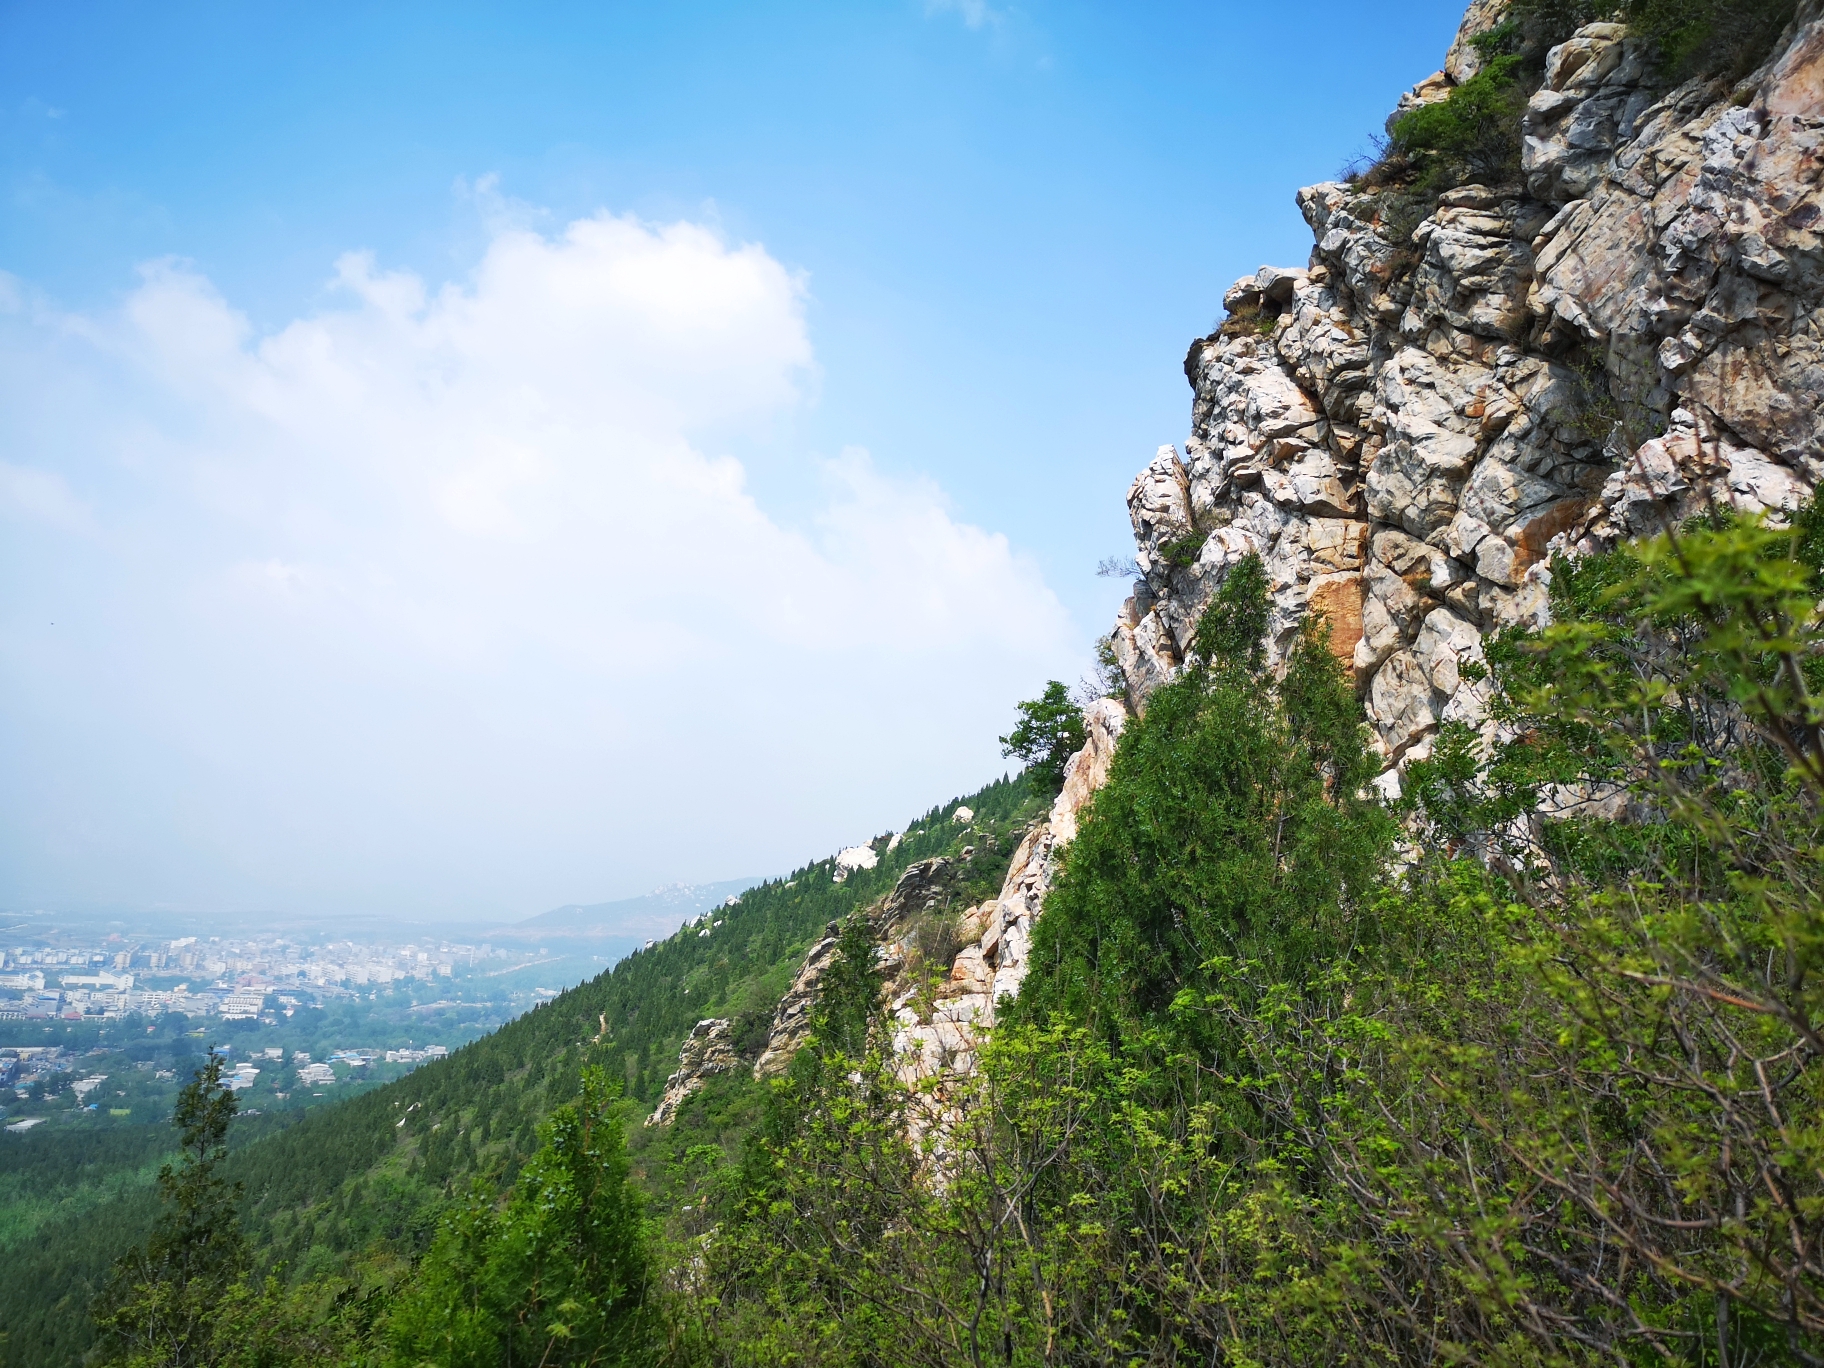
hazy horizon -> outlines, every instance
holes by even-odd
[[[1005,771],[996,738],[1048,678],[1081,678],[1126,588],[1093,568],[1130,547],[1122,497],[1137,470],[1188,426],[1183,348],[1217,318],[1226,284],[1265,261],[1301,263],[1310,242],[1288,187],[1327,178],[1366,147],[1401,90],[1430,73],[1460,13],[1427,0],[1393,23],[1359,7],[997,5],[976,0],[841,7],[394,6],[373,12],[186,4],[154,12],[113,1],[83,8],[10,6],[0,28],[0,533],[0,906],[185,910],[244,922],[341,915],[472,926],[739,874],[766,878],[898,826]],[[1303,94],[1279,98],[1295,52]]]

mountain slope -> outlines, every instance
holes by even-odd
[[[978,898],[997,889],[1021,832],[1043,807],[1023,776],[1000,781],[922,815],[892,843],[878,839],[878,864],[838,879],[833,857],[749,889],[709,927],[690,926],[483,1038],[385,1088],[312,1113],[232,1152],[227,1175],[245,1186],[244,1219],[262,1262],[302,1276],[342,1267],[349,1257],[409,1258],[422,1251],[447,1200],[480,1174],[507,1181],[535,1148],[535,1129],[552,1107],[574,1096],[583,1064],[601,1064],[645,1111],[658,1099],[683,1039],[699,1019],[718,1015],[739,1021],[745,1049],[757,1054],[773,1014],[807,949],[831,922],[887,893],[908,865],[942,855],[959,861],[966,872],[957,895]],[[105,1223],[88,1218],[46,1226],[30,1249],[16,1252],[0,1293],[0,1362],[24,1367],[76,1363],[93,1339],[85,1308],[113,1259],[148,1228],[156,1207],[152,1193],[142,1192],[113,1206]],[[746,1075],[712,1091],[678,1129],[636,1135],[636,1168],[651,1186],[662,1184],[671,1147],[686,1136],[732,1142],[761,1087]],[[750,1102],[720,1111],[730,1092],[749,1094]],[[972,821],[951,820],[958,805],[973,809]],[[263,1127],[291,1118],[257,1117]]]

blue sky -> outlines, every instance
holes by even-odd
[[[1092,575],[1098,558],[1128,549],[1122,492],[1159,443],[1182,439],[1189,407],[1180,361],[1237,274],[1309,251],[1291,196],[1361,152],[1400,91],[1438,66],[1460,12],[1455,4],[933,5],[6,5],[0,8],[0,455],[8,501],[0,501],[0,748],[15,783],[0,801],[0,902],[497,915],[629,895],[661,881],[764,873],[880,830],[998,771],[994,732],[1048,675],[1080,672],[1122,589]],[[386,375],[331,423],[345,386],[305,357],[331,357],[337,376]],[[244,588],[254,580],[289,594],[283,613]],[[689,502],[712,485],[713,515],[693,523]]]

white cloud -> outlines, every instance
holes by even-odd
[[[90,512],[57,473],[19,466],[0,460],[0,510],[13,516],[34,519],[67,531],[86,532],[93,526]]]
[[[32,436],[5,451],[0,502],[47,527],[30,554],[97,625],[82,652],[51,666],[16,633],[0,664],[14,679],[9,738],[30,749],[76,733],[117,738],[49,792],[14,792],[6,820],[16,839],[78,806],[95,835],[27,863],[34,890],[131,900],[214,895],[272,901],[409,896],[420,903],[537,906],[629,891],[646,882],[766,871],[824,838],[898,820],[997,764],[993,738],[1015,697],[1072,663],[1069,623],[1037,571],[1000,536],[959,521],[933,484],[885,475],[858,449],[821,464],[822,502],[803,527],[785,526],[757,502],[728,447],[791,416],[817,381],[800,278],[755,244],[731,244],[693,223],[659,225],[603,214],[547,237],[504,217],[470,279],[437,287],[355,252],[336,263],[337,305],[262,336],[202,276],[179,261],[152,263],[116,314],[14,321],[7,342],[41,379],[0,389],[0,423]],[[73,393],[105,394],[106,404],[67,404]]]

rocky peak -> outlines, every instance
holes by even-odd
[[[945,861],[914,865],[873,912],[902,1078],[931,1082],[929,1126],[946,1124],[945,1079],[972,1070],[979,1034],[1026,975],[1032,930],[1082,808],[1105,780],[1124,721],[1183,667],[1199,616],[1232,565],[1258,552],[1269,576],[1271,657],[1280,660],[1307,612],[1320,611],[1364,701],[1392,793],[1402,764],[1426,754],[1441,723],[1482,723],[1487,697],[1478,664],[1486,631],[1545,620],[1551,555],[1587,553],[1715,504],[1752,512],[1793,509],[1824,475],[1824,191],[1824,0],[1806,0],[1772,58],[1742,82],[1657,83],[1643,46],[1621,24],[1589,24],[1551,51],[1522,123],[1522,184],[1456,186],[1415,223],[1366,183],[1324,182],[1296,193],[1313,245],[1304,267],[1263,267],[1226,291],[1223,327],[1192,343],[1183,366],[1192,391],[1191,428],[1181,447],[1161,446],[1127,492],[1140,573],[1110,636],[1127,695],[1087,709],[1088,736],[1048,817],[1023,837],[998,898],[965,911],[949,977],[934,993],[911,992],[898,976],[905,927],[947,900]],[[838,942],[831,925],[781,1003],[756,1075],[781,1071],[808,1031],[810,1008]],[[1482,69],[1474,39],[1503,20],[1507,0],[1473,0],[1441,71],[1405,95],[1398,112],[1443,98]],[[715,1055],[715,1022],[694,1031],[676,1080]]]
[[[1314,244],[1304,267],[1264,267],[1227,291],[1225,325],[1192,345],[1184,367],[1193,392],[1190,433],[1180,448],[1161,447],[1128,496],[1141,575],[1111,638],[1135,709],[1182,667],[1198,617],[1231,565],[1257,551],[1268,569],[1276,659],[1309,609],[1323,612],[1364,699],[1380,749],[1392,766],[1425,754],[1440,723],[1481,719],[1485,692],[1463,665],[1478,659],[1484,632],[1544,618],[1550,554],[1588,552],[1715,502],[1750,511],[1793,508],[1821,475],[1819,388],[1824,379],[1824,25],[1812,0],[1763,69],[1731,88],[1716,80],[1658,84],[1645,48],[1622,24],[1589,24],[1551,51],[1522,123],[1523,184],[1462,186],[1445,193],[1414,227],[1391,211],[1392,197],[1359,183],[1323,182],[1296,194]],[[1476,0],[1440,73],[1407,94],[1403,108],[1441,98],[1480,69],[1472,39],[1502,19],[1500,0]]]

